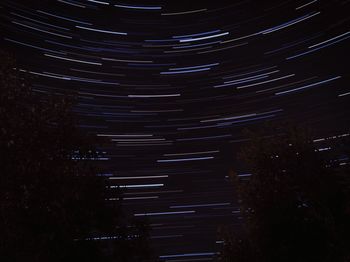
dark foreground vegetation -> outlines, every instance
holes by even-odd
[[[250,141],[241,151],[239,159],[252,174],[248,176],[241,176],[235,170],[231,170],[231,176],[238,194],[241,215],[243,220],[243,228],[239,231],[227,227],[221,228],[221,234],[224,240],[223,250],[219,261],[234,262],[339,262],[350,261],[350,175],[348,162],[350,143],[347,135],[325,139],[326,147],[318,144],[305,129],[297,127],[285,127],[273,128],[271,126],[258,132],[249,132]]]
[[[72,98],[66,95],[37,95],[27,82],[28,77],[17,70],[13,57],[1,51],[0,58],[0,199],[0,253],[1,261],[86,261],[117,261],[124,262],[145,261],[150,257],[147,226],[142,222],[130,220],[122,211],[120,201],[111,201],[107,204],[106,198],[119,198],[119,193],[107,190],[108,182],[102,177],[96,176],[99,171],[92,160],[100,157],[93,146],[99,142],[79,131],[72,110]]]

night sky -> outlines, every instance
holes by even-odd
[[[151,239],[161,261],[194,261],[189,259],[209,260],[221,247],[216,228],[220,225],[240,225],[240,216],[232,187],[227,178],[227,168],[234,154],[246,139],[242,132],[244,128],[256,127],[267,121],[274,123],[289,120],[312,127],[318,138],[343,135],[348,132],[350,101],[349,73],[350,29],[350,0],[250,1],[137,1],[54,0],[50,1],[1,1],[1,45],[15,54],[22,71],[29,73],[34,91],[44,95],[70,93],[78,96],[78,102],[74,109],[84,130],[110,140],[110,145],[100,149],[100,161],[113,185],[124,187],[124,206],[135,217],[149,217],[152,226]]]

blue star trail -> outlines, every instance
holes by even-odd
[[[79,117],[79,125],[85,131],[106,139],[110,142],[101,149],[104,174],[111,183],[110,188],[122,188],[125,207],[132,216],[148,218],[152,227],[150,239],[160,261],[212,261],[222,244],[216,233],[219,225],[239,225],[241,217],[225,169],[230,153],[247,140],[242,130],[269,122],[292,120],[312,126],[321,139],[334,136],[346,135],[349,127],[350,91],[349,83],[350,1],[189,1],[183,3],[176,1],[53,0],[49,1],[1,1],[1,45],[17,54],[21,71],[30,74],[34,91],[44,96],[51,95],[73,94],[79,98],[74,110]],[[240,174],[243,178],[251,174]]]

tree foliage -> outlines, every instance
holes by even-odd
[[[147,226],[143,223],[132,222],[122,213],[119,201],[107,205],[105,199],[109,197],[120,197],[106,190],[106,180],[96,175],[98,171],[89,160],[98,157],[93,146],[95,140],[80,131],[76,124],[76,120],[71,110],[73,101],[69,96],[40,96],[35,94],[27,82],[28,78],[17,69],[13,58],[5,52],[1,52],[0,75],[0,234],[0,253],[3,261],[77,261],[144,261],[149,255],[147,240]],[[109,240],[94,240],[102,237]]]
[[[241,205],[241,213],[244,220],[243,233],[239,234],[225,231],[223,235],[225,242],[222,254],[221,261],[257,261],[261,262],[286,261],[296,261],[300,262],[321,261],[349,261],[350,239],[349,186],[343,181],[349,181],[349,171],[330,165],[329,159],[317,151],[309,133],[304,129],[294,126],[265,131],[257,133],[249,132],[250,141],[241,151],[239,158],[253,174],[247,179],[242,179],[235,171],[231,170],[231,175],[238,192]],[[268,137],[271,133],[276,135]]]

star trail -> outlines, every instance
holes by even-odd
[[[59,96],[65,93],[74,94],[79,98],[74,110],[79,117],[80,127],[85,131],[107,139],[110,143],[101,149],[100,161],[111,184],[110,188],[122,188],[125,208],[135,217],[148,217],[152,227],[151,240],[160,261],[212,261],[223,242],[217,236],[217,227],[224,224],[239,225],[241,217],[225,169],[228,159],[227,152],[236,151],[246,140],[242,129],[261,125],[266,121],[277,122],[289,119],[312,126],[320,138],[316,143],[334,136],[348,136],[350,100],[349,75],[350,1],[342,0],[324,1],[320,0],[276,1],[138,1],[53,0],[49,1],[1,1],[1,45],[17,53],[21,71],[30,74],[34,91],[44,96],[52,94]],[[250,177],[249,173],[241,173],[241,177]]]

